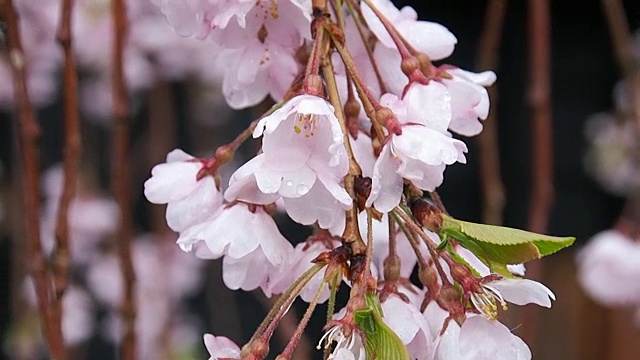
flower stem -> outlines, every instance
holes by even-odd
[[[406,226],[413,232],[417,234],[422,238],[426,245],[432,257],[437,270],[441,277],[443,282],[447,280],[446,274],[439,263],[438,258],[444,256],[436,250],[437,246],[433,240],[429,237],[419,225],[415,223],[413,219],[404,210],[399,207],[391,211],[401,218]]]
[[[372,49],[364,32],[362,21],[359,14],[356,10],[351,0],[347,0],[346,2],[348,9],[351,14],[370,61],[372,66],[382,94],[387,93],[387,89],[381,74],[377,63],[374,58]]]
[[[276,318],[280,319],[285,314],[281,313],[289,308],[284,304],[290,304],[298,295],[311,278],[321,270],[325,266],[322,264],[316,264],[300,276],[278,299],[274,304],[271,309],[257,329],[251,339],[250,342],[268,333],[272,333],[275,326],[271,327],[275,323],[277,326],[277,322]]]
[[[307,326],[310,319],[318,303],[320,296],[321,296],[325,286],[327,285],[327,280],[323,280],[320,285],[315,294],[313,300],[312,300],[299,323],[299,324],[287,345],[282,353],[278,358],[282,357],[284,359],[290,359],[304,331]]]
[[[352,199],[352,205],[346,214],[346,223],[343,237],[346,244],[351,247],[353,255],[360,255],[366,253],[366,246],[360,235],[358,224],[358,216],[357,199],[354,187],[356,177],[361,175],[361,170],[355,158],[350,141],[348,127],[340,100],[332,62],[329,56],[324,56],[322,65],[322,69],[327,88],[330,103],[333,105],[337,119],[338,118],[343,134],[343,141],[348,155],[349,165],[349,171],[344,179],[345,187]]]
[[[381,12],[377,8],[370,0],[363,0],[371,9],[376,15],[380,21],[383,25],[394,42],[402,58],[403,59],[407,59],[413,56],[405,45],[395,28]]]
[[[328,301],[327,312],[326,323],[327,325],[332,321],[335,310],[335,305],[336,297],[339,287],[339,282],[340,280],[336,277],[333,282],[330,286],[330,293]],[[328,359],[331,350],[329,347],[325,347],[323,357],[324,360]]]

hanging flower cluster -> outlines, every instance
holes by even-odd
[[[580,285],[591,298],[601,305],[611,307],[631,307],[636,309],[637,316],[636,323],[640,325],[640,287],[635,279],[640,275],[640,234],[638,205],[640,200],[640,125],[638,121],[640,113],[637,107],[639,93],[638,86],[633,79],[625,79],[618,82],[613,89],[613,99],[614,107],[611,111],[595,114],[587,119],[585,131],[589,146],[585,160],[586,170],[605,190],[615,195],[626,198],[626,203],[622,213],[614,227],[595,234],[577,255],[578,277]],[[640,59],[640,37],[636,34],[633,44],[635,61]]]
[[[531,359],[529,347],[496,319],[508,303],[519,305],[533,303],[550,308],[554,294],[542,284],[524,278],[524,263],[569,247],[574,238],[541,235],[513,229],[463,222],[447,215],[434,191],[442,184],[446,166],[466,162],[467,146],[452,134],[471,136],[479,134],[490,107],[486,88],[496,80],[494,72],[472,73],[448,64],[436,65],[433,61],[446,59],[454,50],[457,38],[440,24],[419,20],[412,7],[396,8],[390,0],[328,1],[292,0],[202,0],[180,1],[159,0],[154,2],[179,35],[213,43],[217,49],[209,58],[221,70],[223,95],[232,108],[246,108],[271,97],[275,105],[232,142],[219,148],[212,158],[195,158],[177,149],[168,154],[166,163],[156,165],[145,185],[145,195],[152,203],[167,204],[166,223],[179,234],[179,248],[203,259],[223,259],[223,281],[229,289],[262,290],[266,296],[282,294],[252,338],[241,348],[225,337],[203,336],[212,359],[262,359],[267,356],[272,332],[298,296],[310,306],[291,339],[277,359],[289,359],[317,304],[329,301],[327,332],[318,345],[328,359]],[[218,169],[230,160],[240,144],[251,136],[262,139],[261,151],[232,174],[228,184],[221,184]],[[313,226],[314,234],[295,248],[280,232],[272,216],[279,206],[296,223]],[[333,315],[340,283],[351,287],[349,302]]]

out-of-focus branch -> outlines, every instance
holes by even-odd
[[[547,230],[548,222],[554,199],[553,174],[553,144],[551,94],[551,27],[550,0],[529,0],[528,12],[529,16],[529,80],[530,84],[529,95],[529,103],[532,110],[532,188],[530,200],[528,230],[544,234]],[[524,309],[522,319],[522,338],[532,346],[535,346],[535,337],[538,321],[537,308],[531,307]],[[542,271],[542,264],[540,260],[528,265],[527,274],[529,278],[540,279]]]
[[[551,78],[551,38],[550,7],[549,0],[529,0],[529,36],[530,52],[529,75],[530,86],[529,93],[529,103],[532,110],[532,176],[533,184],[530,204],[529,223],[528,227],[531,231],[543,233],[547,230],[549,215],[554,200],[553,173],[553,144],[551,94],[550,82]]]
[[[498,225],[502,224],[502,214],[506,200],[501,175],[499,153],[496,109],[498,92],[495,84],[488,89],[491,105],[488,116],[484,123],[484,128],[478,139],[480,151],[480,174],[484,201],[482,217],[484,223]],[[485,14],[484,27],[480,40],[476,67],[477,71],[494,70],[498,65],[498,58],[504,20],[508,0],[489,0]]]
[[[159,81],[150,89],[148,100],[149,121],[148,144],[148,155],[149,165],[152,166],[165,161],[166,154],[174,148],[176,143],[175,125],[174,121],[175,117],[175,111],[171,86],[167,81]],[[151,229],[164,240],[168,239],[167,234],[172,233],[166,223],[164,206],[153,205],[148,208],[151,215]]]
[[[57,37],[59,43],[64,53],[64,116],[65,120],[64,147],[64,164],[63,169],[64,183],[58,209],[55,232],[56,246],[54,252],[52,265],[56,305],[57,311],[61,311],[61,299],[68,283],[68,275],[70,264],[70,245],[69,222],[68,216],[70,204],[76,193],[77,189],[81,147],[80,122],[78,107],[78,79],[76,67],[76,62],[72,47],[71,23],[73,4],[73,0],[62,0],[61,5],[61,13]]]
[[[602,5],[606,18],[617,62],[621,69],[627,85],[630,99],[629,103],[631,108],[631,121],[635,122],[636,135],[640,138],[640,65],[636,59],[634,53],[634,42],[622,0],[602,0]],[[637,219],[640,215],[640,188],[635,188],[628,197],[626,206],[621,219],[626,217],[630,219],[629,233],[636,235],[640,230]],[[640,164],[640,158],[636,157],[635,161]],[[637,154],[640,149],[637,149]]]
[[[112,179],[112,189],[119,206],[121,214],[121,220],[117,238],[117,242],[120,266],[123,278],[124,294],[121,305],[121,315],[123,322],[123,331],[120,352],[120,358],[126,360],[132,360],[136,358],[136,348],[135,329],[136,309],[134,288],[135,278],[131,253],[131,245],[133,234],[133,224],[130,188],[130,118],[126,82],[124,75],[123,58],[128,30],[128,24],[124,0],[112,0],[112,10],[114,38],[112,53],[113,136]]]
[[[2,14],[6,22],[9,48],[9,54],[13,75],[14,94],[16,106],[24,175],[25,227],[25,232],[28,251],[28,262],[36,293],[38,307],[43,334],[48,344],[50,356],[53,360],[66,359],[65,350],[59,319],[51,307],[53,296],[45,258],[41,244],[40,235],[40,204],[39,177],[40,173],[39,148],[40,129],[31,104],[27,84],[26,61],[21,42],[19,30],[19,19],[13,4],[13,0],[2,0],[1,4]]]

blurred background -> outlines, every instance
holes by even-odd
[[[219,90],[220,82],[206,56],[216,48],[196,40],[179,38],[146,0],[130,1],[130,12],[136,17],[126,58],[133,118],[131,146],[132,194],[136,238],[133,249],[139,287],[145,306],[139,309],[140,359],[202,359],[207,357],[201,339],[204,332],[227,336],[240,344],[247,341],[269,307],[269,301],[258,291],[251,293],[229,291],[222,283],[219,261],[203,261],[182,253],[175,244],[176,236],[164,224],[164,206],[150,205],[143,196],[142,187],[153,165],[164,161],[165,154],[178,146],[194,156],[211,156],[217,147],[229,141],[270,105],[266,103],[253,110],[233,111],[227,108]],[[550,234],[577,236],[576,245],[539,262],[537,275],[558,297],[551,310],[512,306],[504,319],[513,331],[527,340],[536,359],[600,360],[640,358],[640,317],[635,306],[604,307],[587,296],[577,281],[576,255],[594,234],[618,225],[631,196],[626,185],[637,173],[631,170],[616,176],[616,167],[607,167],[593,149],[598,135],[607,132],[605,124],[629,107],[629,97],[623,85],[617,85],[624,75],[618,64],[601,1],[587,0],[579,2],[551,1],[551,95],[553,174],[554,197],[545,231]],[[63,306],[75,315],[62,324],[69,327],[73,359],[115,359],[116,313],[120,282],[113,242],[118,221],[118,209],[109,190],[111,105],[109,63],[110,22],[107,0],[77,0],[77,21],[83,144],[79,196],[71,210],[73,269],[72,284]],[[532,109],[530,105],[530,48],[527,1],[503,1],[506,7],[493,69],[498,76],[491,101],[497,137],[499,180],[504,190],[504,208],[500,217],[504,225],[528,229],[532,194]],[[11,77],[6,63],[6,40],[0,38],[0,76],[0,270],[0,336],[3,359],[42,359],[36,312],[30,284],[25,280],[26,260],[22,214],[21,182],[16,123],[12,113]],[[42,212],[41,228],[44,248],[51,250],[56,209],[61,189],[61,162],[63,154],[63,119],[61,83],[61,51],[53,39],[59,9],[57,1],[40,0],[32,2],[16,1],[23,23],[27,55],[33,54],[34,74],[29,80],[41,128]],[[459,38],[456,50],[446,62],[471,70],[484,70],[480,59],[481,38],[490,1],[449,0],[445,1],[394,1],[399,5],[412,5],[423,19],[443,24]],[[467,164],[448,167],[440,194],[449,212],[457,218],[479,222],[486,218],[479,139],[464,139],[469,147]],[[257,150],[260,143],[249,140],[232,163],[222,168],[223,183],[234,169]],[[300,355],[318,357],[315,347],[323,322],[322,315],[311,324],[318,332],[309,334]],[[282,234],[296,242],[304,240],[310,231],[280,218]],[[627,20],[632,31],[640,28],[640,1],[623,1]],[[285,341],[296,321],[293,313],[277,341]],[[42,22],[51,26],[51,33],[42,32]],[[29,28],[28,22],[40,22],[40,28]],[[530,319],[532,326],[522,325],[523,319]],[[640,39],[636,49],[640,63]],[[624,218],[637,223],[638,217]]]

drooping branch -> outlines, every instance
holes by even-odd
[[[554,194],[553,179],[553,145],[551,91],[550,83],[551,77],[551,61],[550,57],[551,47],[550,4],[548,0],[529,0],[529,44],[530,48],[529,77],[530,86],[529,93],[529,103],[532,110],[532,174],[533,184],[530,204],[529,223],[528,228],[532,231],[542,233],[546,231],[549,215],[553,202]]]
[[[130,171],[129,167],[130,155],[130,118],[127,93],[126,80],[124,76],[124,51],[128,29],[127,17],[124,0],[112,0],[112,11],[114,38],[112,52],[112,79],[113,119],[112,190],[119,206],[121,215],[120,227],[117,236],[117,245],[122,278],[123,278],[124,294],[121,305],[121,315],[123,322],[123,329],[120,352],[120,358],[126,360],[132,360],[136,358],[135,322],[136,310],[134,287],[135,277],[132,261],[131,248],[133,233],[133,224],[130,189]]]
[[[14,93],[19,133],[19,142],[23,165],[23,183],[25,214],[25,234],[28,251],[28,265],[35,289],[43,334],[48,344],[50,358],[56,360],[66,359],[66,354],[60,324],[60,319],[56,317],[56,312],[52,310],[53,293],[40,238],[40,200],[39,179],[40,173],[39,150],[40,129],[30,99],[27,84],[26,61],[21,42],[19,20],[12,0],[5,0],[0,3],[3,17],[6,22],[9,50],[13,79]]]
[[[71,19],[72,19],[73,0],[62,0],[61,5],[61,12],[57,38],[64,54],[64,121],[65,125],[64,140],[64,159],[63,172],[64,184],[59,202],[55,233],[56,245],[52,261],[55,296],[57,303],[56,308],[60,311],[60,302],[68,283],[68,275],[70,264],[70,245],[69,222],[68,216],[70,204],[76,193],[77,189],[81,147],[80,122],[78,107],[78,78],[76,68],[76,62],[72,47]]]
[[[484,223],[496,225],[502,224],[502,213],[505,203],[505,192],[501,177],[499,153],[496,108],[498,92],[494,84],[488,90],[491,105],[488,116],[484,123],[484,129],[478,137],[478,141],[480,153],[480,174],[484,202],[482,216]],[[498,63],[498,57],[507,2],[506,0],[490,0],[485,13],[484,28],[480,39],[476,70],[481,71],[496,69]]]
[[[551,47],[550,0],[529,0],[529,27],[528,31],[529,37],[529,103],[532,110],[532,190],[530,198],[528,229],[534,232],[543,233],[547,231],[548,222],[554,199],[553,152],[552,110],[551,105]],[[535,336],[537,325],[537,308],[525,308],[522,314],[522,338],[532,346],[535,346]],[[538,261],[528,264],[527,275],[533,279],[540,279],[542,272],[542,261]]]

